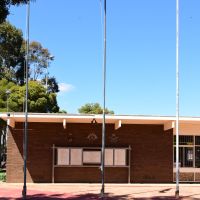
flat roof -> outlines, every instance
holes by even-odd
[[[64,120],[68,123],[91,123],[91,122],[94,118],[98,123],[102,123],[103,115],[101,114],[73,114],[53,113],[28,113],[28,122],[42,122],[59,123],[63,123],[63,119]],[[106,123],[112,123],[114,124],[119,121],[123,124],[165,124],[169,122],[173,122],[177,119],[176,118],[175,116],[163,116],[141,115],[112,115],[106,114]],[[15,122],[24,122],[25,120],[25,113],[17,113],[12,112],[9,117],[8,117],[7,113],[2,113],[0,114],[0,118],[6,121],[7,119],[11,119]],[[180,123],[200,124],[200,117],[179,117]]]

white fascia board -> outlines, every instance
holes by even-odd
[[[28,113],[28,119],[29,117],[31,122],[37,122],[40,118],[42,123],[43,122],[54,122],[60,122],[62,123],[64,119],[69,120],[77,120],[78,124],[80,121],[80,123],[84,121],[85,120],[90,120],[95,119],[101,123],[102,123],[103,115],[89,114],[74,114],[76,115],[68,114],[53,114],[33,113]],[[106,115],[106,123],[111,123],[115,124],[115,122],[121,120],[121,122],[128,124],[137,123],[147,123],[151,121],[156,124],[165,124],[169,122],[170,121],[175,121],[176,119],[175,117],[159,116],[146,116],[126,115]],[[192,123],[192,122],[196,123],[200,122],[200,118],[196,117],[180,117],[179,119],[180,123]],[[12,119],[16,122],[25,120],[25,113],[10,113],[10,119]],[[0,118],[1,118],[6,121],[8,117],[6,113],[2,113],[1,115],[0,113]]]

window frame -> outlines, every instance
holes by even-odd
[[[199,167],[197,167],[196,162],[196,149],[199,148],[200,148],[200,137],[199,135],[179,135],[179,161],[180,159],[180,152],[181,152],[180,148],[181,148],[185,149],[183,150],[184,152],[186,148],[192,148],[193,152],[193,157],[192,166],[185,166],[185,163],[183,163],[180,164],[180,167],[183,168],[200,168],[200,164]],[[173,142],[173,161],[175,165],[176,162],[176,135],[174,135]],[[189,142],[187,141],[185,142],[189,144],[180,144],[180,137],[192,137],[192,142]],[[199,144],[196,144],[196,138],[199,137],[198,140],[198,142]],[[182,157],[182,161],[183,162],[183,160],[187,160],[186,159],[185,157]],[[183,156],[185,156],[183,152],[182,155]]]

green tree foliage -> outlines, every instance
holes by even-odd
[[[52,113],[59,112],[59,107],[57,103],[56,94],[54,93],[47,93],[45,88],[40,82],[34,81],[29,81],[28,105],[28,111],[31,112],[45,113],[48,112]],[[3,80],[0,80],[0,108],[3,112],[7,110],[7,98],[8,96],[8,105],[9,111],[16,112],[23,112],[24,110],[24,105],[25,89],[25,85],[23,86],[17,85],[12,82],[7,82],[9,81],[5,79],[1,79]],[[11,93],[7,96],[6,93],[7,89]]]
[[[4,22],[8,14],[9,14],[8,7],[6,0],[2,0],[1,2],[0,0],[0,23]]]
[[[43,48],[41,44],[39,42],[33,41],[30,44],[30,64],[33,66],[30,68],[31,72],[30,73],[32,80],[37,80],[42,74],[44,77],[44,73],[46,76],[46,70],[49,66],[50,62],[54,60],[54,57],[52,56],[47,48]]]
[[[9,22],[5,22],[0,25],[0,111],[7,111],[7,103],[8,102],[10,111],[20,112],[24,110],[24,104],[25,88],[24,84],[25,55],[25,42],[23,38],[22,31],[13,26]],[[49,66],[50,62],[54,59],[51,55],[48,49],[44,48],[39,42],[34,41],[30,43],[29,62],[29,81],[30,79],[29,85],[28,112],[58,112],[59,108],[57,104],[57,98],[56,93],[59,92],[58,84],[55,77],[49,77],[46,79],[47,75],[46,70]],[[11,91],[8,100],[7,99],[8,95],[6,95],[6,91]],[[47,79],[47,90],[46,87],[46,81]]]
[[[65,110],[61,110],[57,113],[67,114],[67,111]]]
[[[18,29],[12,25],[8,22],[3,22],[5,23],[0,24],[0,78],[6,78],[7,80],[15,82],[21,85],[25,84],[24,83],[25,55],[25,45],[26,43],[23,38],[22,31]],[[39,42],[31,41],[29,49],[29,78],[32,80],[45,79],[47,70],[50,64],[50,62],[54,60],[54,57],[50,53],[48,49],[43,47]],[[51,77],[48,82],[49,89],[55,92],[59,91],[58,89],[58,85],[55,78]]]
[[[10,91],[11,88],[15,86],[16,85],[12,82],[7,81],[9,80],[3,79],[1,80],[0,81],[0,110],[1,112],[5,111],[6,113],[7,109],[7,97],[8,97],[6,93],[6,91]]]
[[[21,30],[17,29],[16,27],[12,25],[8,22],[3,22],[5,23],[0,24],[0,78],[5,78],[9,80],[15,80],[16,78],[15,73],[18,69],[19,68],[24,65],[24,51],[22,47],[23,45],[23,36]]]
[[[33,41],[32,41],[29,46],[29,77],[30,79],[35,81],[37,80],[41,80],[45,79],[46,81],[46,78],[49,66],[50,66],[50,62],[54,60],[54,58],[50,53],[48,49],[43,47],[39,42]],[[18,83],[24,83],[24,77],[25,71],[24,65],[22,65],[17,69],[16,74],[16,78]],[[56,81],[53,83],[57,83],[55,78],[54,77],[50,77],[48,83],[49,88],[51,89],[52,87],[52,81]],[[24,40],[21,50],[24,56],[25,54],[25,42]],[[41,82],[46,84],[46,82],[43,81]]]
[[[51,93],[55,93],[59,92],[59,87],[55,77],[49,77],[46,79],[47,78],[43,78],[41,82],[42,82],[43,85],[46,85],[46,80],[47,82],[47,90],[49,93],[53,92]]]
[[[18,6],[21,4],[25,4],[29,1],[27,0],[0,0],[0,23],[3,23],[6,19],[9,14],[9,9],[11,5],[15,5]]]
[[[103,113],[103,109],[101,107],[99,103],[88,103],[82,106],[82,107],[78,109],[79,113],[86,114],[101,114]],[[109,111],[106,107],[105,112],[107,114],[114,114],[114,111],[110,110]]]
[[[25,42],[23,39],[22,32],[8,22],[3,22],[5,23],[0,24],[0,111],[6,111],[7,105],[6,107],[7,99],[6,90],[8,90],[12,93],[9,96],[9,107],[11,111],[19,112],[24,110],[24,99],[25,89],[24,82],[25,47]],[[29,112],[58,112],[59,108],[57,104],[57,98],[55,93],[59,92],[58,84],[55,77],[49,77],[46,79],[46,70],[53,58],[50,54],[49,50],[43,47],[39,42],[34,41],[30,43],[29,64],[30,64],[29,71],[29,77],[30,81],[29,90]],[[47,91],[46,88],[46,81],[47,79]],[[38,80],[40,77],[41,81]]]

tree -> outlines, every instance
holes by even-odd
[[[101,114],[103,113],[103,109],[101,107],[99,103],[88,103],[82,106],[82,107],[78,109],[79,113],[88,114]],[[109,111],[106,107],[105,112],[107,114],[114,114],[114,111],[110,110]]]
[[[3,79],[1,80],[0,81],[0,111],[2,112],[6,112],[7,110],[7,106],[8,94],[7,96],[6,91],[10,91],[10,89],[14,86],[16,85],[12,82],[7,81],[9,80]]]
[[[67,111],[65,110],[61,110],[57,113],[67,114]]]
[[[33,41],[30,44],[30,55],[29,60],[30,58],[30,65],[31,63],[32,67],[30,67],[30,71],[31,69],[30,75],[32,80],[38,80],[42,74],[44,77],[44,74],[47,75],[45,70],[49,67],[50,62],[54,60],[54,57],[52,56],[47,48],[43,48],[41,44],[39,42]]]
[[[34,81],[29,81],[28,105],[28,111],[31,112],[35,112],[44,113],[48,112],[53,113],[59,112],[59,107],[57,103],[56,94],[54,93],[47,93],[45,88],[40,82]],[[23,86],[17,85],[12,82],[7,82],[9,81],[5,79],[1,79],[3,80],[0,80],[0,107],[1,111],[6,111],[7,109],[7,102],[8,100],[8,105],[9,111],[16,112],[23,112],[24,110],[25,87],[26,86]],[[10,95],[6,97],[6,90],[10,89]]]
[[[25,46],[26,42],[23,39],[22,31],[9,23],[10,22],[5,22],[0,25],[0,79],[5,78],[10,81],[12,81],[20,85],[24,85],[25,63]],[[46,85],[47,70],[50,64],[50,62],[54,60],[54,57],[50,53],[48,49],[43,47],[39,42],[34,41],[30,43],[29,54],[29,78],[32,80],[42,80],[43,85]],[[55,77],[51,77],[47,79],[48,81],[48,92],[57,92],[59,91],[57,82]]]
[[[47,79],[45,78],[41,80],[42,84],[46,86],[46,80],[47,82],[47,90],[50,94],[51,92],[54,93],[58,93],[59,91],[59,87],[55,77],[48,77]]]
[[[11,5],[14,5],[19,6],[21,4],[25,4],[29,1],[27,0],[1,0],[0,3],[0,23],[3,23],[6,19],[9,14],[9,9]]]
[[[19,112],[24,111],[24,104],[25,88],[24,84],[25,64],[25,41],[23,40],[22,31],[13,26],[9,22],[5,22],[0,25],[0,111],[7,111],[7,103],[9,104],[9,108],[12,111]],[[54,59],[51,55],[48,49],[44,48],[39,42],[34,41],[30,43],[29,62],[29,77],[32,81],[29,82],[29,98],[28,100],[29,112],[58,112],[59,108],[57,104],[57,98],[56,94],[59,90],[58,84],[55,77],[50,77],[46,78],[47,75],[46,70],[49,66],[50,61]],[[11,93],[8,100],[8,95],[6,95],[6,90],[10,90]],[[47,89],[46,86],[46,79],[47,81]]]
[[[0,24],[0,78],[5,78],[9,80],[12,80],[16,79],[15,74],[18,68],[24,65],[24,51],[22,47],[23,47],[23,38],[22,31],[18,29],[14,26],[12,25],[8,22],[3,22],[5,23]]]

